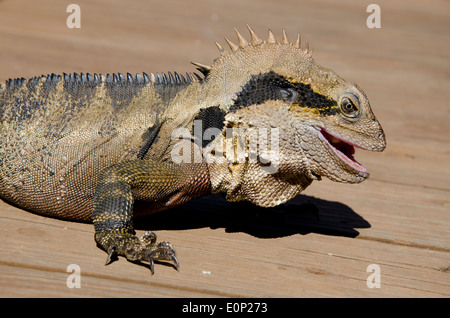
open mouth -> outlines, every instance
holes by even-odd
[[[320,134],[337,156],[345,163],[352,168],[356,170],[365,174],[367,174],[370,172],[368,170],[354,159],[355,147],[360,147],[352,143],[334,135],[322,128],[319,132]]]

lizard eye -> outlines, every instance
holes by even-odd
[[[343,97],[341,100],[340,107],[342,114],[347,117],[354,118],[358,116],[359,114],[359,108],[347,97]]]
[[[292,102],[296,100],[298,95],[296,90],[292,88],[288,88],[284,89],[280,89],[280,94],[283,101],[288,102]]]

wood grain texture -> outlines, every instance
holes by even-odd
[[[284,27],[293,40],[299,31],[303,40],[311,43],[316,61],[361,86],[369,97],[373,109],[385,130],[388,146],[384,153],[357,152],[356,158],[371,170],[371,179],[359,185],[338,184],[327,181],[313,183],[301,196],[285,206],[269,211],[229,203],[217,196],[200,199],[182,207],[139,220],[137,226],[140,231],[155,230],[160,240],[169,240],[176,248],[181,267],[179,273],[169,266],[156,266],[154,277],[146,267],[134,265],[123,259],[104,267],[106,254],[95,246],[93,225],[40,217],[0,201],[0,297],[450,297],[450,141],[450,107],[450,52],[450,4],[446,1],[378,1],[382,14],[382,29],[368,29],[366,23],[368,2],[342,1],[226,1],[78,1],[82,11],[81,29],[68,29],[66,8],[72,1],[49,0],[34,2],[19,0],[0,1],[0,80],[52,73],[86,72],[90,73],[192,71],[191,61],[209,64],[218,54],[214,41],[224,44],[223,36],[234,39],[234,26],[244,33],[247,22],[262,37],[269,27],[279,38]],[[69,289],[66,285],[68,264],[78,264],[81,269],[81,289]],[[369,264],[379,264],[381,271],[381,288],[369,289],[366,284]]]

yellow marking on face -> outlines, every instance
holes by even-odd
[[[299,110],[304,112],[307,113],[311,113],[315,115],[320,115],[320,111],[328,110],[333,109],[339,109],[339,107],[337,105],[328,107],[308,107],[302,106],[298,104],[294,104],[290,107],[297,111]]]

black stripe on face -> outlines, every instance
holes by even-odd
[[[242,88],[238,94],[234,104],[230,107],[230,111],[234,112],[240,108],[261,104],[269,100],[282,100],[297,105],[318,110],[321,115],[335,115],[338,111],[337,102],[321,94],[314,92],[309,84],[297,83],[291,83],[285,78],[273,72],[269,72],[264,74],[254,75]]]

